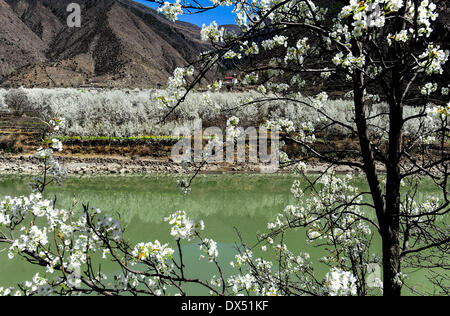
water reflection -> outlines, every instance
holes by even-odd
[[[220,253],[219,259],[227,275],[231,271],[229,264],[235,254],[234,245],[238,240],[236,229],[249,244],[254,244],[257,234],[265,231],[266,224],[270,220],[288,204],[295,202],[289,191],[295,176],[285,175],[211,175],[198,177],[189,196],[182,195],[175,186],[178,176],[158,175],[140,176],[108,176],[74,177],[69,178],[62,187],[50,187],[47,193],[48,199],[57,196],[57,206],[61,208],[69,208],[74,198],[78,201],[77,210],[81,211],[81,204],[85,203],[119,217],[126,228],[126,238],[133,242],[157,240],[174,244],[169,232],[169,225],[163,222],[164,217],[178,210],[185,210],[192,218],[204,220],[206,225],[205,235],[217,241]],[[0,286],[10,286],[24,280],[28,280],[38,271],[45,272],[29,265],[21,259],[8,260],[5,250],[0,245]],[[12,196],[25,195],[30,193],[27,183],[30,178],[26,176],[11,176],[1,175],[0,180],[0,196],[8,195]],[[214,273],[214,267],[206,262],[198,260],[200,253],[196,244],[188,244],[183,247],[189,272],[195,276]],[[313,262],[325,254],[322,250],[306,246],[304,231],[299,230],[291,233],[286,239],[291,250],[296,253],[305,251],[310,252]],[[417,196],[417,202],[426,200],[429,194],[437,193],[431,185],[424,185]],[[368,189],[362,179],[356,179],[360,192]],[[116,266],[109,264],[103,271],[114,274]],[[317,264],[318,274],[325,274],[327,268]],[[375,241],[374,252],[379,252],[379,242]],[[422,274],[416,279],[423,280]],[[367,214],[373,218],[375,214]]]

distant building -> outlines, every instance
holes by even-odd
[[[228,76],[223,78],[223,85],[225,85],[228,91],[231,91],[233,86],[237,85],[238,83],[238,78],[237,80],[236,76]]]

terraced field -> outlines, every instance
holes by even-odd
[[[25,111],[22,113],[0,112],[0,134],[28,134],[26,135],[42,134],[46,127],[46,124],[41,121],[35,111]]]

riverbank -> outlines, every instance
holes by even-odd
[[[62,156],[56,156],[59,163],[63,165],[67,170],[69,174],[135,174],[158,173],[176,173],[174,174],[188,173],[193,170],[185,170],[181,164],[173,162],[168,159],[161,159],[137,157],[103,156]],[[0,174],[37,174],[41,167],[41,163],[36,157],[29,155],[2,155],[0,158]],[[239,173],[273,173],[269,166],[249,163],[208,163],[202,168],[201,173],[222,173],[226,174]],[[307,165],[307,172],[317,173],[325,171],[328,165],[321,163],[311,163]],[[353,168],[342,166],[336,167],[337,172],[351,172]],[[291,172],[289,169],[281,169],[276,172],[282,173]],[[383,168],[381,165],[377,168],[382,172]]]

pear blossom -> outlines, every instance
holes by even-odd
[[[219,29],[217,24],[214,20],[208,27],[204,23],[201,32],[201,39],[204,41],[208,41],[210,40],[214,42],[222,42],[223,40],[224,32],[224,28]]]
[[[325,282],[328,286],[329,294],[332,296],[345,296],[356,295],[356,279],[351,272],[347,272],[336,268],[328,272],[325,278]]]
[[[164,6],[158,8],[157,10],[163,14],[170,20],[174,22],[177,20],[179,15],[183,14],[183,10],[179,0],[177,0],[173,3],[167,2],[164,2]]]

